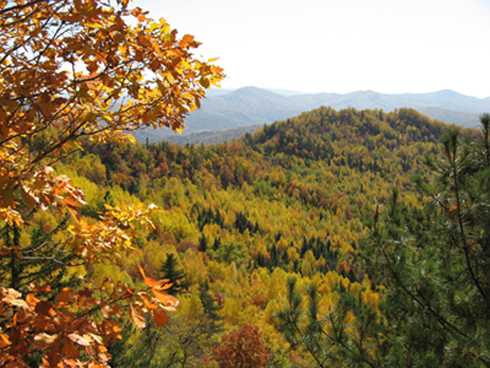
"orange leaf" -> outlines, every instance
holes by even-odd
[[[78,198],[76,198],[73,196],[68,196],[63,199],[63,204],[68,207],[75,208],[75,209],[80,207],[82,203],[80,202]]]
[[[26,296],[26,302],[31,306],[35,307],[40,300],[35,296],[35,295],[31,293]]]
[[[143,12],[141,8],[139,7],[137,7],[131,10],[131,15],[135,17],[138,17]]]
[[[156,280],[150,277],[146,276],[144,269],[140,266],[138,266],[139,271],[141,275],[143,278],[145,285],[152,288],[153,289],[161,290],[165,290],[171,287],[171,283],[169,286],[168,284],[168,280]]]
[[[145,294],[139,294],[139,295],[143,301],[144,304],[146,308],[150,309],[148,310],[152,310],[156,309],[157,305],[151,302]]]
[[[0,333],[0,348],[5,348],[11,344],[11,342],[8,336],[2,333]],[[156,318],[155,319],[156,321]]]
[[[138,266],[139,271],[144,281],[145,285],[146,285],[152,288],[154,287],[158,287],[160,283],[159,281],[149,277],[147,277],[145,273],[143,268],[140,266]]]
[[[159,302],[161,302],[166,310],[170,310],[174,311],[175,309],[179,304],[179,300],[171,295],[157,291],[158,290],[152,290],[153,294],[157,298]]]
[[[153,316],[155,323],[158,327],[162,327],[163,326],[167,323],[169,319],[165,311],[161,309],[157,309],[153,311]]]
[[[158,291],[162,291],[167,290],[171,288],[173,284],[173,283],[169,281],[171,280],[166,279],[160,280],[159,279],[160,284],[156,287],[152,289],[154,289]]]
[[[195,40],[193,36],[188,34],[185,34],[182,39],[179,43],[179,45],[181,48],[185,48],[195,43]]]

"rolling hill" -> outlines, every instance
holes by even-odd
[[[203,357],[212,354],[217,342],[230,339],[222,331],[234,331],[250,321],[260,330],[272,361],[285,362],[275,367],[401,367],[411,352],[422,362],[418,367],[460,367],[444,354],[436,361],[432,349],[418,342],[444,334],[428,328],[422,330],[415,340],[405,339],[426,318],[427,308],[420,308],[391,282],[389,291],[384,286],[393,273],[383,272],[386,267],[384,261],[384,250],[411,255],[417,263],[420,259],[445,271],[447,264],[435,263],[432,252],[439,246],[447,253],[445,231],[447,222],[431,204],[435,201],[426,192],[434,183],[436,172],[430,168],[443,157],[443,145],[437,143],[444,136],[449,125],[438,122],[412,109],[402,109],[386,113],[380,110],[335,109],[323,107],[282,121],[269,124],[242,139],[217,145],[177,145],[166,142],[151,144],[108,143],[90,146],[61,168],[88,194],[83,213],[94,217],[106,203],[138,205],[152,203],[162,210],[152,216],[153,230],[138,233],[137,256],[115,268],[99,267],[99,274],[126,277],[143,261],[149,274],[164,274],[181,289],[177,294],[182,303],[178,312],[170,315],[169,330],[149,324],[144,333],[129,329],[113,353],[116,367],[133,367],[156,335],[162,341],[177,341],[173,345],[160,344],[144,367],[158,367],[178,357],[184,362],[178,366],[199,367]],[[292,278],[297,281],[297,315],[308,319],[310,310],[318,308],[318,321],[325,330],[341,329],[343,335],[314,336],[320,348],[313,352],[332,359],[319,366],[303,344],[292,343],[280,315],[287,310]],[[349,365],[336,365],[338,348],[347,338],[354,339],[362,333],[369,333],[370,348],[379,353],[381,363],[362,365],[356,363],[357,351]],[[394,258],[403,269],[405,278],[418,280],[411,288],[421,292],[428,289],[441,298],[446,289],[430,283],[440,272],[428,266],[427,277],[402,257]],[[311,334],[308,326],[295,329],[299,342]],[[388,294],[396,302],[381,302],[382,292]],[[400,305],[413,311],[410,315],[397,312]],[[368,329],[362,324],[351,324],[353,320],[369,321]],[[400,348],[399,341],[411,343]],[[382,316],[377,323],[374,312]],[[382,334],[390,339],[377,339]],[[185,341],[194,341],[189,348]]]

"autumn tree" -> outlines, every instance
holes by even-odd
[[[151,314],[158,326],[167,322],[166,311],[174,309],[179,302],[165,292],[171,284],[152,279],[139,269],[147,290],[109,281],[100,289],[94,289],[90,279],[91,265],[98,263],[116,263],[132,249],[132,237],[143,229],[153,227],[148,217],[154,206],[130,206],[118,208],[109,205],[96,217],[88,218],[80,215],[79,209],[84,205],[84,194],[72,185],[69,179],[56,173],[55,165],[71,153],[81,149],[82,143],[133,140],[125,132],[148,126],[182,130],[184,117],[197,107],[207,88],[217,83],[222,77],[222,69],[194,57],[193,50],[200,45],[191,35],[179,36],[164,19],[154,21],[140,8],[132,7],[129,0],[52,0],[14,1],[0,0],[0,229],[2,236],[0,243],[0,367],[51,366],[84,366],[99,367],[108,366],[109,356],[106,346],[119,335],[118,319],[128,313],[139,328],[145,325],[145,314]],[[43,213],[57,220],[43,235],[36,227],[36,217]]]
[[[270,355],[269,351],[263,340],[260,332],[258,328],[252,325],[244,325],[237,330],[223,336],[221,344],[214,349],[213,354],[214,359],[218,362],[220,368],[266,368]]]

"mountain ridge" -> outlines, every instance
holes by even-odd
[[[340,110],[347,108],[364,109],[381,109],[387,112],[402,108],[413,108],[433,118],[465,127],[477,127],[481,113],[490,112],[490,97],[480,98],[465,95],[454,90],[446,89],[425,93],[410,93],[386,94],[371,90],[360,90],[343,94],[339,93],[327,93],[281,94],[271,90],[252,86],[246,86],[235,90],[212,90],[208,96],[203,102],[201,108],[189,115],[186,121],[186,135],[194,133],[211,132],[215,133],[219,131],[265,124],[293,117],[303,112],[325,106]],[[142,141],[147,139],[153,142],[159,141],[175,135],[166,129],[146,129],[136,133],[136,137]]]

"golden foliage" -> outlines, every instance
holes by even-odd
[[[72,253],[68,261],[58,261],[54,255],[46,258],[46,262],[61,262],[65,268],[78,267],[95,262],[116,262],[121,251],[130,250],[134,233],[140,226],[152,226],[148,216],[152,208],[116,208],[108,206],[98,220],[83,218],[78,210],[85,204],[83,193],[72,185],[67,177],[57,175],[52,167],[70,153],[80,149],[80,141],[104,142],[111,140],[135,140],[124,133],[143,126],[168,127],[177,131],[182,129],[185,116],[197,107],[207,88],[218,83],[223,76],[221,68],[195,58],[192,51],[200,45],[190,34],[180,38],[164,19],[154,21],[140,8],[132,8],[129,0],[40,0],[0,0],[0,133],[0,228],[19,232],[28,225],[33,214],[39,210],[70,214],[71,219],[59,247]],[[116,320],[128,310],[139,328],[144,326],[144,314],[151,314],[159,326],[168,321],[165,310],[174,310],[179,301],[164,293],[168,283],[151,280],[143,274],[148,291],[136,291],[123,284],[109,284],[102,290],[91,290],[88,280],[83,280],[80,288],[54,289],[40,281],[21,286],[13,270],[8,284],[0,290],[0,366],[27,367],[26,359],[40,352],[41,366],[74,367],[106,367],[110,357],[105,346],[112,339],[118,338],[120,330]],[[29,259],[37,248],[26,250],[14,235],[14,241],[0,241],[0,257],[11,257],[12,263]]]

